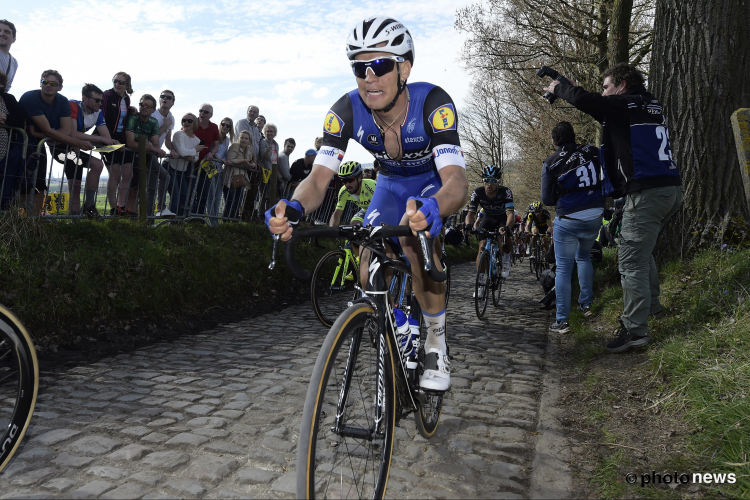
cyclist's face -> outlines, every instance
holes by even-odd
[[[357,82],[360,96],[364,102],[370,109],[379,110],[384,108],[393,100],[397,93],[398,89],[398,72],[396,66],[392,71],[378,78],[371,70],[367,70],[365,79],[355,78]],[[371,60],[380,57],[389,57],[393,54],[382,52],[360,53],[355,60]],[[401,67],[401,80],[406,81],[410,74],[411,63],[408,61],[396,65]]]
[[[492,197],[497,193],[498,185],[497,183],[484,183],[485,191],[488,196]]]
[[[359,189],[361,178],[362,180],[362,175],[354,178],[347,179],[343,181],[347,191],[350,194],[356,194]]]

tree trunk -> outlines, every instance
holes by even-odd
[[[653,50],[651,59],[650,84],[652,92],[663,105],[670,130],[674,158],[681,173],[686,192],[680,216],[664,232],[661,252],[687,252],[710,246],[733,243],[746,238],[748,204],[745,198],[730,119],[731,114],[738,108],[750,106],[750,3],[746,0],[657,0]]]
[[[610,31],[608,42],[608,60],[609,68],[621,62],[629,62],[629,38],[633,0],[614,0],[612,8]]]

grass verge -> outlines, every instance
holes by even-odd
[[[593,319],[585,319],[578,313],[570,314],[573,335],[570,353],[577,362],[580,377],[587,381],[580,384],[581,395],[604,402],[612,413],[608,419],[589,426],[588,432],[596,432],[601,442],[607,436],[625,445],[621,448],[601,446],[597,463],[586,475],[595,494],[607,498],[641,497],[646,498],[750,498],[750,463],[747,452],[750,441],[750,248],[732,252],[706,250],[687,261],[674,261],[662,266],[660,273],[662,293],[660,299],[668,314],[664,319],[649,321],[653,342],[647,350],[623,355],[608,355],[603,348],[617,324],[622,308],[622,295],[616,270],[615,251],[607,251],[595,274],[596,299]],[[653,470],[690,473],[691,482],[674,489],[664,484],[641,486],[625,484],[625,474],[634,470],[639,473]],[[692,484],[692,473],[734,473],[735,482]],[[616,400],[608,401],[602,394],[616,394]]]

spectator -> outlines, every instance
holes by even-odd
[[[297,160],[293,163],[290,169],[290,173],[291,177],[290,181],[290,185],[295,188],[303,180],[307,177],[312,169],[313,162],[317,155],[317,151],[313,149],[306,150],[306,152],[304,157]]]
[[[556,322],[550,326],[550,332],[567,333],[570,328],[568,320],[571,303],[571,281],[574,262],[577,266],[580,289],[579,308],[586,316],[590,316],[593,299],[593,268],[590,258],[591,249],[597,237],[601,223],[605,199],[602,195],[599,154],[598,149],[593,146],[576,144],[573,126],[568,122],[558,122],[551,133],[556,150],[543,164],[541,197],[544,205],[556,205],[555,230],[553,234],[555,260],[557,267],[555,279],[556,305]]]
[[[234,143],[233,122],[230,117],[226,117],[220,121],[219,134],[219,146],[215,158],[220,161],[214,162],[217,167],[217,173],[210,179],[210,183],[207,205],[207,214],[209,217],[209,224],[213,226],[218,226],[219,209],[222,197],[223,184],[223,165],[227,157],[228,150],[231,144]]]
[[[250,176],[247,169],[254,167],[251,133],[247,130],[243,130],[239,136],[239,143],[235,143],[230,146],[227,153],[226,166],[223,177],[223,189],[225,196],[225,204],[223,214],[224,218],[236,219],[242,202],[242,194],[244,190],[250,183]]]
[[[124,72],[118,72],[112,77],[113,88],[106,91],[103,95],[104,100],[102,106],[106,124],[111,137],[120,143],[125,145],[124,126],[127,116],[131,109],[130,102],[130,96],[133,92],[130,75]],[[120,150],[112,153],[106,153],[102,155],[109,170],[108,189],[108,198],[110,206],[110,215],[124,216],[132,174],[133,153]]]
[[[265,137],[264,132],[266,123],[267,123],[266,119],[263,115],[259,115],[255,122],[256,124],[257,129],[260,131],[261,135],[261,140],[266,138]]]
[[[166,153],[159,145],[159,127],[158,122],[152,115],[156,109],[157,103],[155,98],[149,94],[145,94],[140,98],[138,114],[128,116],[124,127],[125,133],[126,146],[135,150],[139,150],[139,137],[142,135],[146,137],[146,143],[145,147],[147,156],[146,163],[149,173],[149,177],[154,177],[153,182],[148,183],[154,187],[147,196],[147,215],[152,215],[154,207],[154,192],[156,185],[156,178],[160,169],[158,158],[166,157]],[[135,214],[135,202],[137,198],[138,174],[139,157],[137,153],[134,157],[133,180],[131,184],[131,203],[130,214]]]
[[[24,173],[24,167],[22,157],[23,149],[22,145],[23,139],[19,132],[0,128],[0,187],[2,191],[0,198],[0,209],[6,209],[11,202]],[[23,128],[26,120],[26,114],[14,96],[6,92],[7,76],[0,70],[0,124],[12,127]]]
[[[253,160],[255,164],[258,164],[258,160],[261,137],[260,130],[257,128],[256,121],[259,115],[259,107],[252,105],[247,108],[247,118],[238,121],[235,127],[235,137],[239,137],[241,131],[246,130],[250,132],[254,151],[254,156]]]
[[[69,101],[71,116],[74,126],[71,134],[74,138],[104,145],[118,144],[118,141],[111,138],[101,109],[103,98],[103,91],[95,85],[88,83],[82,88],[82,101],[73,100]],[[68,157],[64,163],[64,171],[67,178],[70,196],[69,206],[71,215],[81,214],[81,206],[80,195],[83,169],[88,167],[83,207],[83,214],[89,218],[98,218],[100,214],[95,206],[100,176],[103,170],[103,161],[86,153],[79,153],[75,159]],[[96,134],[87,134],[92,128],[96,130]]]
[[[364,179],[368,179],[375,180],[375,176],[376,176],[374,169],[371,167],[363,167],[363,177]]]
[[[45,137],[49,137],[62,144],[53,143],[49,145],[53,157],[60,153],[67,154],[67,146],[88,150],[93,147],[89,141],[77,139],[70,136],[72,127],[69,101],[59,93],[63,84],[63,79],[59,72],[52,70],[46,70],[41,74],[40,89],[26,92],[21,98],[19,102],[28,117],[29,147],[29,157],[32,164],[36,162],[33,202],[33,212],[36,216],[41,213],[47,188],[46,181],[47,160],[45,148],[41,148],[41,158],[33,159],[30,154],[35,150],[38,143]],[[29,195],[33,186],[25,184],[23,193]]]
[[[174,149],[171,140],[174,127],[174,117],[170,111],[175,102],[175,95],[173,91],[166,89],[161,91],[159,98],[159,107],[151,116],[157,120],[159,127],[159,147],[161,148],[165,145],[172,156],[179,156]],[[156,175],[150,170],[155,168],[158,163],[158,181],[157,216],[164,217],[170,217],[174,215],[165,204],[166,193],[169,180],[168,170],[155,157],[151,157],[152,159],[149,168],[149,199],[152,192],[156,187],[154,183]],[[150,215],[153,203],[149,204],[149,213]]]
[[[289,158],[296,146],[296,142],[293,138],[289,138],[284,141],[284,148],[278,159],[279,189],[280,196],[283,197],[283,194],[286,190],[288,182],[291,180]]]
[[[179,216],[185,216],[189,207],[185,207],[188,201],[191,174],[198,154],[207,147],[200,144],[201,140],[194,133],[198,125],[198,119],[193,113],[187,113],[182,117],[181,122],[182,129],[174,134],[172,145],[180,158],[171,157],[169,161],[170,187],[170,211]]]
[[[197,215],[203,215],[205,211],[208,195],[210,185],[206,182],[208,179],[206,170],[200,166],[203,159],[211,161],[218,150],[220,137],[218,126],[209,120],[213,115],[213,109],[210,104],[204,103],[200,108],[199,113],[198,126],[195,131],[195,136],[199,138],[206,147],[206,148],[200,151],[198,159],[198,175],[196,197],[193,203],[193,213]]]
[[[260,153],[261,163],[261,167],[265,170],[272,172],[273,170],[273,165],[278,165],[279,145],[274,139],[277,134],[277,127],[273,124],[269,123],[264,126],[265,138],[261,140]],[[269,180],[264,191],[264,200],[268,200],[270,196],[270,177],[268,177]],[[264,174],[263,180],[265,180],[268,174]],[[266,208],[262,208],[263,213]]]
[[[317,137],[314,142],[314,147],[315,151],[319,151],[322,146],[323,140],[325,138],[321,137]]]
[[[588,92],[573,83],[563,84],[557,79],[546,89],[602,123],[602,159],[612,190],[604,194],[616,197],[626,196],[618,253],[624,304],[624,309],[616,338],[606,346],[609,352],[617,353],[648,344],[651,340],[648,324],[649,315],[661,316],[665,313],[658,299],[660,292],[657,270],[652,253],[660,230],[680,207],[684,192],[679,171],[673,159],[666,122],[662,108],[657,99],[646,90],[642,74],[633,66],[621,62],[603,73],[602,94]]]
[[[4,88],[6,92],[10,91],[17,70],[18,64],[17,60],[10,54],[10,47],[16,40],[16,29],[13,23],[4,19],[0,20],[0,69],[6,76],[8,81]]]

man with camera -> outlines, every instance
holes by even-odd
[[[660,230],[679,208],[684,193],[679,172],[672,156],[668,130],[662,108],[657,99],[646,90],[642,74],[632,65],[621,63],[605,71],[602,94],[588,92],[560,76],[545,89],[550,94],[545,98],[559,97],[591,116],[602,124],[602,154],[605,195],[615,198],[626,196],[619,247],[619,268],[623,290],[624,308],[616,338],[606,346],[609,352],[617,353],[648,344],[651,340],[648,325],[648,315],[663,316],[663,309],[658,299],[660,292],[657,270],[652,254]]]

